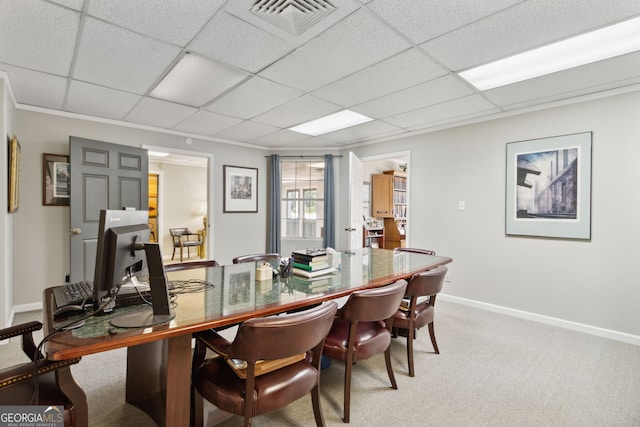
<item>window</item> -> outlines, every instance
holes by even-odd
[[[281,193],[283,198],[281,203],[282,221],[281,230],[283,238],[309,238],[318,239],[322,238],[324,216],[324,160],[281,160]]]

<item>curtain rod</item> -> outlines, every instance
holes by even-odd
[[[293,156],[282,156],[281,154],[280,158],[299,158],[301,159],[305,158],[309,158],[324,159],[324,155],[304,156],[305,155]],[[344,156],[342,155],[333,155],[334,158],[341,158]],[[267,158],[272,156],[265,156]]]

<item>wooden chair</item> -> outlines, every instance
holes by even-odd
[[[339,315],[335,320],[324,344],[323,353],[326,357],[345,361],[344,402],[344,422],[348,423],[350,419],[350,398],[352,367],[356,361],[367,359],[374,355],[384,352],[387,371],[393,389],[398,389],[391,364],[390,348],[392,321],[407,287],[407,282],[402,279],[393,284],[377,288],[353,292],[341,310]]]
[[[214,260],[199,260],[197,261],[191,261],[179,263],[168,264],[164,266],[165,272],[171,272],[184,270],[191,269],[211,267],[218,267],[219,263]]]
[[[173,248],[172,261],[175,256],[176,249],[180,248],[180,261],[183,262],[183,250],[186,246],[188,253],[188,257],[190,257],[190,247],[199,247],[202,243],[199,234],[193,233],[187,228],[169,228],[170,234],[173,240]],[[193,237],[197,237],[194,241]]]
[[[233,258],[233,264],[236,264],[249,262],[272,261],[278,260],[281,258],[279,253],[261,253],[259,254],[253,254],[240,256]]]
[[[419,253],[427,255],[436,255],[436,252],[432,250],[423,249],[417,248],[406,248],[408,247],[401,248],[399,247],[394,249],[394,251],[399,252],[406,252]]]
[[[250,426],[253,417],[281,408],[311,392],[315,421],[318,426],[324,426],[319,390],[320,364],[324,339],[330,328],[337,311],[337,304],[332,301],[308,310],[271,317],[250,319],[240,325],[234,340],[230,342],[212,330],[197,333],[194,361],[193,384],[196,390],[193,411],[195,425],[202,425],[202,396],[224,411],[244,416],[244,426]],[[203,363],[207,347],[220,355]],[[244,363],[244,367],[232,368],[232,358]]]
[[[0,405],[29,405],[64,406],[64,426],[88,426],[88,411],[86,395],[71,375],[70,365],[80,362],[80,358],[61,361],[52,361],[44,359],[34,343],[32,332],[42,329],[42,322],[33,321],[0,330],[0,340],[4,340],[14,337],[22,337],[22,349],[31,361],[0,370]],[[37,393],[37,402],[32,401]]]
[[[434,310],[437,294],[441,291],[447,270],[446,266],[441,266],[431,270],[414,274],[409,281],[405,295],[405,299],[402,302],[400,308],[393,317],[393,327],[395,337],[398,331],[407,337],[407,355],[410,377],[415,376],[414,369],[413,344],[415,337],[416,330],[428,324],[431,341],[435,352],[437,355],[439,352],[434,332]]]

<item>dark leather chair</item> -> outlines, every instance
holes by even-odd
[[[71,375],[70,365],[80,362],[80,358],[61,361],[52,361],[44,359],[34,343],[32,332],[42,329],[42,323],[35,321],[0,329],[0,340],[4,340],[14,337],[22,337],[22,350],[29,357],[30,361],[0,370],[0,405],[40,405],[55,406],[59,405],[64,407],[64,426],[88,426],[88,411],[86,395]],[[37,393],[37,403],[33,400]],[[33,378],[37,374],[37,381]]]
[[[344,422],[348,423],[350,419],[350,397],[352,366],[356,361],[367,359],[377,354],[384,352],[387,371],[393,389],[397,389],[396,383],[391,363],[390,347],[392,322],[406,289],[407,284],[406,280],[399,280],[393,284],[377,288],[359,291],[352,293],[335,320],[324,344],[323,353],[326,357],[345,361],[344,402]]]
[[[201,246],[202,242],[199,234],[191,232],[188,228],[169,228],[170,234],[173,240],[173,246],[172,261],[175,256],[176,249],[180,249],[180,261],[183,262],[183,249],[187,247],[187,254],[190,258],[190,247],[197,247]]]
[[[441,291],[447,270],[446,266],[440,266],[435,269],[414,274],[409,281],[404,299],[399,309],[394,316],[393,320],[394,336],[399,332],[407,337],[407,356],[409,368],[409,377],[415,376],[414,370],[413,343],[417,329],[428,325],[431,340],[435,353],[439,355],[439,351],[436,341],[434,330],[434,310],[437,294]]]
[[[236,264],[250,262],[273,261],[280,259],[280,253],[261,253],[259,254],[253,254],[240,256],[233,258],[233,264]]]
[[[281,408],[311,392],[315,419],[318,426],[324,425],[319,392],[320,364],[324,339],[330,328],[337,310],[337,304],[331,300],[312,309],[290,314],[248,320],[239,326],[236,337],[231,343],[211,329],[197,334],[194,362],[193,384],[196,390],[194,404],[195,425],[202,425],[202,396],[222,410],[244,416],[244,426],[250,426],[253,417]],[[260,374],[261,363],[293,357],[304,353],[301,360],[281,366],[273,364],[276,369]],[[246,379],[241,378],[229,365],[228,359],[239,359],[246,362]],[[221,356],[203,362],[207,347]]]
[[[183,270],[200,268],[213,267],[218,267],[219,263],[214,260],[199,260],[197,261],[193,261],[178,263],[168,264],[164,266],[166,272],[180,271]]]
[[[406,248],[402,248],[398,247],[400,248],[395,248],[394,251],[399,252],[406,252],[419,253],[429,255],[436,255],[435,251],[431,250],[416,248],[410,248],[404,247]]]

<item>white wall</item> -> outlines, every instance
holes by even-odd
[[[71,135],[131,146],[173,147],[203,153],[214,153],[213,173],[216,190],[213,206],[210,234],[214,240],[215,259],[222,263],[231,263],[232,258],[243,253],[264,252],[266,245],[266,197],[259,197],[258,213],[244,214],[222,214],[222,173],[224,164],[258,168],[259,194],[266,194],[266,166],[265,151],[195,139],[190,147],[184,144],[184,137],[111,124],[24,110],[16,111],[16,132],[22,146],[22,180],[20,210],[13,216],[16,237],[13,262],[14,274],[13,286],[14,294],[13,302],[19,311],[41,303],[43,289],[62,283],[69,270],[69,207],[42,207],[42,153],[69,154],[68,142]]]
[[[640,134],[640,91],[627,94],[550,109],[394,141],[392,145],[380,144],[352,150],[360,157],[392,151],[411,150],[411,165],[408,171],[411,184],[410,238],[413,246],[430,248],[455,260],[450,265],[452,283],[446,283],[444,291],[453,296],[633,335],[640,340],[640,290],[637,274],[640,200],[639,182]],[[588,131],[593,131],[592,188],[592,240],[585,241],[505,236],[505,177],[506,143]],[[466,210],[457,211],[458,200],[466,200]]]

